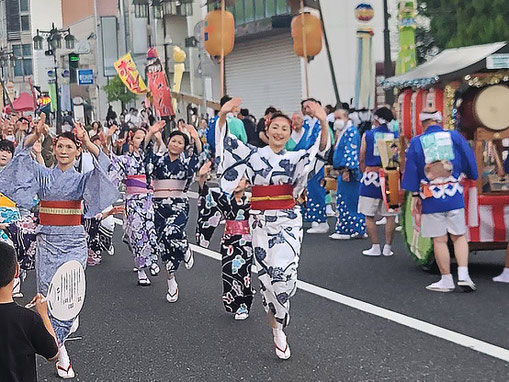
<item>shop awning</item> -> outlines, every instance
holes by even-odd
[[[446,49],[428,61],[408,72],[400,75],[391,77],[382,82],[384,88],[424,87],[440,81],[450,81],[461,78],[465,75],[487,70],[486,63],[486,58],[491,55],[497,53],[509,53],[509,47],[508,42],[499,42],[495,43],[457,48],[453,49]]]

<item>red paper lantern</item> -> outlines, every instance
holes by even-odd
[[[400,131],[403,133],[404,137],[410,140],[412,137],[412,115],[411,110],[412,92],[410,89],[406,89],[399,95],[398,102],[399,105],[398,112],[399,113],[398,120],[400,124]]]

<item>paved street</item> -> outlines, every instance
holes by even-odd
[[[509,381],[509,363],[452,342],[302,290],[292,300],[292,321],[287,331],[293,355],[289,361],[280,361],[274,354],[271,335],[262,308],[259,293],[255,298],[251,316],[245,322],[236,322],[224,312],[221,302],[220,264],[217,260],[197,253],[195,265],[191,272],[182,268],[177,275],[180,289],[180,300],[172,305],[165,301],[166,281],[162,275],[152,279],[152,286],[144,288],[136,286],[136,277],[132,270],[132,259],[126,247],[120,241],[120,227],[117,227],[115,239],[117,252],[113,258],[104,253],[102,265],[87,269],[87,298],[76,340],[67,345],[79,381],[401,381]],[[305,235],[298,279],[313,285],[463,334],[509,350],[509,338],[507,334],[509,285],[491,283],[491,278],[501,270],[503,252],[481,253],[472,256],[471,274],[478,287],[478,292],[471,294],[460,293],[442,294],[428,292],[423,288],[438,277],[417,268],[407,253],[401,236],[397,234],[394,258],[365,258],[359,252],[368,245],[366,240],[344,242],[332,241],[324,235]],[[53,366],[39,358],[39,380],[44,381],[57,380]],[[27,301],[34,291],[34,274],[30,274],[24,289]],[[194,223],[196,219],[196,203],[194,199],[188,232],[194,242]],[[220,231],[210,249],[218,251]]]

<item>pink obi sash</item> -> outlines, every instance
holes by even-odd
[[[129,175],[124,182],[126,185],[126,193],[129,195],[133,195],[146,194],[152,191],[147,188],[146,175]]]
[[[181,180],[169,179],[159,180],[155,179],[152,183],[155,198],[166,198],[170,197],[183,198],[187,197],[187,193],[184,191],[186,184],[186,180]]]
[[[248,234],[250,233],[250,229],[249,224],[247,220],[238,221],[230,220],[226,220],[224,233],[228,235],[243,235]]]

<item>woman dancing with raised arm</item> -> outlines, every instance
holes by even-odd
[[[118,192],[106,174],[111,161],[91,141],[86,131],[78,123],[75,127],[75,133],[66,132],[55,138],[53,147],[57,162],[57,166],[51,169],[46,168],[35,162],[30,156],[31,147],[45,132],[45,115],[43,114],[33,133],[25,138],[24,142],[19,144],[12,160],[4,169],[0,178],[0,191],[17,203],[20,207],[31,208],[35,194],[40,198],[39,223],[36,232],[36,258],[35,262],[38,292],[46,296],[52,277],[61,265],[71,260],[77,260],[85,269],[87,261],[87,246],[85,230],[81,224],[81,202],[85,201],[88,206],[87,216],[94,216],[118,199]],[[57,374],[63,378],[73,378],[74,374],[64,343],[71,330],[74,320],[60,321],[51,316],[51,322],[57,336],[59,345],[59,359],[57,363]],[[82,143],[94,156],[94,170],[85,174],[78,173],[74,168],[74,160],[78,155]]]
[[[289,301],[296,291],[297,274],[302,238],[302,220],[300,208],[294,201],[302,192],[309,178],[316,174],[324,165],[330,145],[329,131],[325,110],[314,101],[310,106],[321,124],[321,133],[315,144],[308,150],[302,150],[287,152],[284,148],[291,135],[291,118],[281,113],[274,113],[266,129],[269,145],[262,148],[247,146],[230,134],[226,125],[226,115],[234,108],[240,105],[241,100],[237,98],[225,104],[221,109],[216,128],[216,152],[219,157],[219,172],[222,173],[221,186],[223,190],[231,195],[244,175],[252,185],[250,221],[255,260],[257,265],[263,300],[273,332],[276,353],[279,358],[288,359],[291,354],[283,329],[288,325],[290,317],[289,311],[290,305]]]
[[[187,193],[198,167],[198,156],[201,151],[201,142],[196,131],[193,126],[187,124],[186,128],[193,141],[191,145],[187,134],[178,130],[170,133],[167,145],[167,152],[163,151],[164,147],[161,132],[166,123],[162,122],[156,124],[149,129],[145,139],[147,145],[145,158],[147,181],[154,188],[154,200],[155,226],[161,251],[161,258],[166,264],[168,275],[168,291],[166,297],[169,303],[177,302],[179,294],[175,274],[181,262],[184,261],[187,269],[192,267],[194,260],[188,242],[185,230],[189,215],[189,204]],[[152,137],[156,138],[158,147],[156,147]]]

